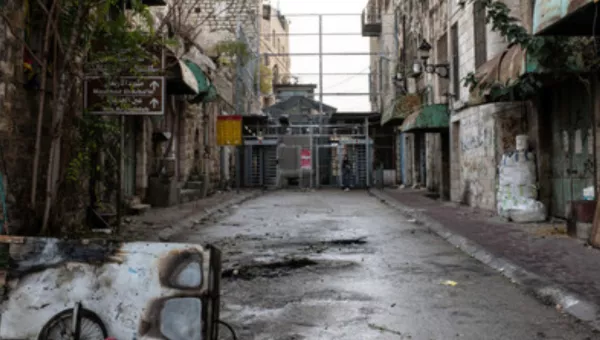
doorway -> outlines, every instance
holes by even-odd
[[[583,188],[594,185],[594,142],[592,118],[592,104],[591,95],[585,95],[590,92],[581,81],[572,80],[549,91],[549,97],[547,102],[552,104],[550,108],[552,123],[552,154],[551,167],[552,173],[551,177],[552,189],[551,214],[556,217],[567,218],[567,205],[570,201],[582,199]]]

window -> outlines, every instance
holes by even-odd
[[[475,67],[477,68],[487,61],[486,30],[486,6],[484,2],[480,1],[475,1],[473,8],[474,27],[475,59]]]
[[[273,45],[275,45],[276,38],[276,34],[274,29],[272,32],[271,40]]]
[[[459,68],[460,64],[459,55],[459,48],[458,29],[458,25],[456,22],[451,28],[451,36],[452,58],[452,78],[453,94],[458,97],[460,96],[460,75]]]

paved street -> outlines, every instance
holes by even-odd
[[[343,192],[335,190],[312,192],[274,192],[235,207],[221,218],[196,226],[192,234],[178,237],[180,241],[214,243],[224,250],[223,295],[222,318],[234,326],[240,339],[273,340],[326,339],[415,339],[422,340],[474,339],[598,339],[600,335],[558,311],[554,306],[544,306],[499,275],[367,194],[363,191]]]

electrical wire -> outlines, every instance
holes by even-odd
[[[233,340],[238,340],[237,336],[232,326],[225,322],[221,320],[218,320],[218,324],[225,326],[231,333],[233,337]]]
[[[330,86],[328,86],[324,87],[323,92],[325,92],[325,90],[328,90],[336,87],[340,85],[342,85],[346,83],[350,80],[360,76],[363,77],[368,75],[366,74],[364,75],[353,75],[346,78]],[[356,73],[360,73],[364,72],[369,69],[370,69],[370,66],[367,66],[367,67]]]

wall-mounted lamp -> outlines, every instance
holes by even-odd
[[[418,55],[422,62],[416,60],[413,66],[413,71],[415,74],[417,69],[421,70],[421,65],[426,73],[435,74],[443,78],[449,78],[450,70],[449,71],[450,65],[448,64],[428,64],[428,60],[430,56],[430,52],[432,48],[430,44],[424,39],[421,44],[418,48]]]

